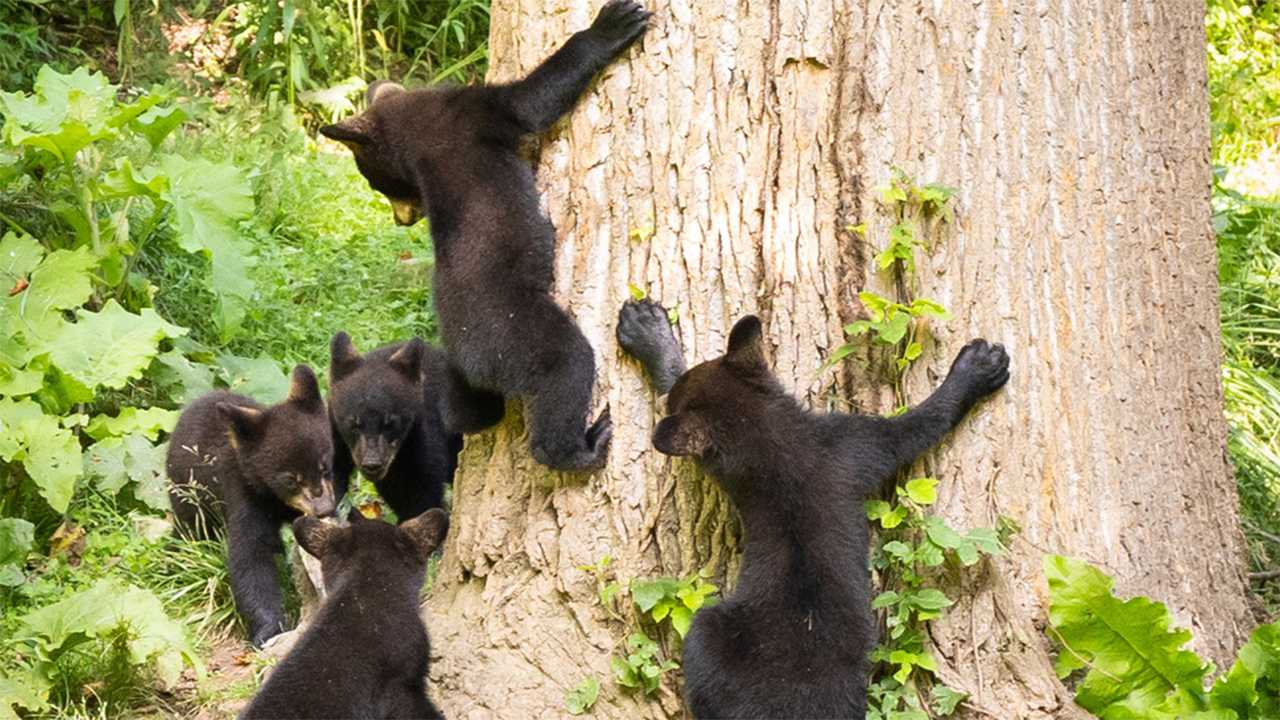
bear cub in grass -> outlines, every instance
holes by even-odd
[[[352,469],[357,469],[372,482],[398,518],[410,518],[443,504],[444,485],[452,481],[462,443],[461,436],[446,431],[440,409],[445,363],[444,353],[418,339],[377,348],[362,356],[344,331],[332,337],[331,350],[329,409],[334,433],[334,467],[337,497],[345,495]]]
[[[445,512],[437,508],[397,525],[366,519],[353,509],[348,528],[308,517],[297,518],[292,526],[299,545],[320,559],[328,595],[313,621],[285,659],[274,670],[240,718],[442,718],[426,694],[430,639],[419,612],[419,599],[428,559],[445,537],[449,523]]]
[[[424,215],[429,218],[436,259],[434,297],[449,369],[444,419],[452,431],[472,434],[499,422],[503,416],[505,395],[524,399],[532,453],[537,461],[558,471],[599,469],[606,461],[613,430],[607,408],[588,426],[595,375],[593,348],[568,314],[552,298],[555,229],[541,211],[532,168],[519,152],[522,138],[544,132],[572,108],[593,77],[643,35],[650,14],[633,1],[614,0],[602,7],[591,27],[576,34],[524,79],[506,84],[407,90],[393,83],[377,82],[368,90],[368,109],[359,116],[320,129],[321,134],[348,145],[370,186],[390,198],[397,223],[411,224]]]
[[[720,484],[739,511],[744,527],[745,547],[737,585],[729,598],[696,614],[684,644],[683,659],[688,707],[698,718],[866,717],[868,653],[876,643],[868,567],[868,527],[863,501],[955,427],[979,400],[1001,388],[1009,379],[1008,356],[1001,346],[974,339],[961,350],[942,385],[922,403],[897,418],[809,412],[784,390],[765,361],[760,320],[748,315],[733,327],[725,355],[685,371],[681,351],[660,304],[628,301],[621,311],[617,333],[621,347],[640,360],[660,395],[668,392],[668,414],[654,430],[653,445],[663,454],[692,457]]]
[[[305,364],[295,367],[287,399],[268,408],[248,397],[223,391],[210,392],[189,404],[182,412],[171,436],[166,461],[171,501],[179,531],[190,537],[209,538],[217,527],[225,526],[228,549],[228,570],[236,606],[247,626],[252,644],[258,646],[286,629],[283,601],[275,559],[284,554],[279,527],[301,515],[330,516],[336,507],[332,470],[333,449],[330,426],[315,374]]]

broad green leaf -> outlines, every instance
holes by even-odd
[[[892,303],[891,301],[874,293],[867,291],[859,292],[859,299],[870,314],[873,321],[878,322],[883,320],[885,308]]]
[[[902,561],[908,561],[912,555],[913,551],[912,547],[901,541],[897,540],[893,540],[883,545],[882,549],[888,554],[897,558]]]
[[[939,183],[930,183],[916,188],[915,189],[916,194],[922,203],[935,205],[935,207],[940,206],[952,197],[959,189]]]
[[[1113,581],[1102,572],[1081,561],[1058,556],[1045,556],[1044,567],[1050,590],[1050,621],[1059,640],[1069,648],[1063,652],[1079,655],[1089,664],[1089,672],[1077,688],[1076,700],[1084,708],[1104,719],[1142,717],[1152,713],[1177,689],[1199,694],[1208,665],[1192,652],[1182,649],[1191,637],[1187,630],[1170,630],[1171,619],[1164,605],[1143,597],[1122,601],[1112,594]]]
[[[136,196],[147,197],[159,201],[168,189],[168,178],[155,168],[148,168],[141,171],[135,169],[130,159],[122,158],[115,170],[105,174],[104,180],[95,187],[95,196],[99,199],[107,199]]]
[[[938,482],[935,478],[923,477],[909,480],[899,492],[905,494],[911,501],[924,506],[932,505],[937,499],[936,489]]]
[[[0,395],[15,397],[32,394],[40,390],[43,384],[44,373],[40,371],[22,368],[16,368],[0,360]]]
[[[16,400],[0,397],[0,457],[7,461],[21,461],[24,469],[40,493],[54,510],[60,513],[65,512],[82,469],[79,444],[74,434],[62,426],[57,417],[45,414],[39,405],[28,399]]]
[[[988,528],[976,528],[968,531],[965,538],[973,543],[980,552],[989,555],[1003,555],[1005,551],[1004,545],[1000,542],[998,533],[994,529]]]
[[[918,358],[922,352],[922,345],[918,342],[912,342],[903,350],[903,359],[909,362]]]
[[[289,378],[281,369],[277,361],[268,357],[248,358],[227,354],[223,354],[217,359],[226,383],[233,392],[244,394],[266,404],[270,404],[282,401],[287,395],[289,387]]]
[[[27,555],[34,543],[34,525],[25,519],[15,518],[2,518],[0,522],[0,586],[11,587],[23,584],[26,580],[23,570]]]
[[[1233,711],[1240,718],[1261,718],[1280,717],[1280,622],[1259,626],[1240,650],[1236,661],[1227,672],[1217,679],[1207,697],[1210,709]]]
[[[876,499],[878,500],[869,500],[864,503],[864,508],[868,519],[873,521],[878,520],[888,514],[891,508],[888,502]]]
[[[836,364],[852,353],[857,348],[852,344],[844,344],[835,350],[824,362],[821,369],[825,369]]]
[[[7,293],[18,278],[25,278],[37,267],[44,255],[44,251],[38,241],[27,235],[18,235],[12,232],[7,232],[0,241],[0,277],[4,282],[4,289]]]
[[[126,458],[128,451],[121,437],[106,437],[89,447],[84,454],[83,463],[86,479],[93,481],[98,490],[110,496],[114,496],[128,483],[129,477],[126,467]]]
[[[224,338],[235,330],[243,316],[245,303],[252,293],[253,285],[247,272],[251,263],[238,237],[238,223],[251,215],[254,208],[252,189],[248,180],[236,166],[228,162],[216,163],[199,158],[190,159],[168,154],[160,159],[159,167],[169,180],[169,187],[164,197],[173,205],[179,245],[187,251],[208,253],[212,264],[212,289],[219,296],[221,315],[218,319]]]
[[[176,106],[167,107],[152,107],[131,122],[129,127],[146,137],[153,150],[158,148],[165,138],[188,118],[187,112]]]
[[[128,452],[125,457],[125,468],[129,476],[136,484],[133,490],[135,498],[157,511],[166,511],[170,509],[165,462],[168,444],[164,443],[154,445],[140,434],[126,436],[123,440]]]
[[[978,562],[980,555],[976,546],[972,541],[965,539],[961,543],[956,549],[958,559],[965,566],[972,566]]]
[[[173,349],[158,355],[152,366],[152,370],[160,384],[171,385],[177,384],[181,389],[171,395],[179,403],[184,404],[188,403],[213,389],[214,371],[210,366],[193,362],[185,356],[181,350]],[[275,370],[279,372],[278,366]]]
[[[61,311],[79,307],[92,296],[92,270],[99,262],[86,247],[73,250],[57,250],[48,254],[30,274],[28,286],[20,292],[3,298],[3,310],[0,314],[4,327],[10,335],[25,335],[29,346],[36,347],[48,342],[65,328]]]
[[[130,662],[139,666],[154,666],[158,676],[167,687],[175,684],[185,664],[198,665],[198,661],[181,624],[169,618],[159,599],[149,591],[104,578],[90,588],[28,613],[20,621],[18,640],[39,648],[42,655],[55,657],[66,650],[91,639],[106,637],[122,628],[129,628],[127,644]]]
[[[881,526],[886,530],[895,528],[902,524],[906,519],[909,511],[903,506],[898,506],[880,519]]]
[[[668,579],[661,578],[654,580],[633,580],[631,584],[631,595],[637,606],[643,611],[648,612],[654,608],[659,602],[665,598],[674,596],[675,588],[675,583]]]
[[[95,416],[86,428],[86,433],[96,440],[111,436],[119,436],[140,433],[152,441],[156,440],[160,432],[171,432],[180,414],[176,411],[155,407],[145,408],[125,407],[114,417],[103,415]]]
[[[581,715],[591,709],[597,701],[600,687],[599,681],[594,677],[588,677],[567,693],[566,698],[566,710],[572,715]]]
[[[0,93],[0,110],[5,115],[4,139],[12,145],[38,148],[49,152],[63,162],[70,162],[78,151],[92,143],[115,135],[109,123],[117,89],[100,73],[91,73],[83,65],[69,74],[63,74],[46,65],[39,70],[32,94],[19,93]]]
[[[188,331],[164,321],[151,308],[144,308],[138,316],[128,312],[114,300],[109,300],[99,313],[80,309],[77,322],[69,325],[49,344],[50,355],[59,368],[87,387],[122,388],[131,379],[139,377],[159,351],[159,342],[165,338],[177,338]]]
[[[906,336],[910,323],[910,315],[891,309],[886,323],[877,327],[878,340],[886,344],[894,345]]]
[[[6,676],[0,676],[0,720],[20,720],[14,708],[23,708],[32,712],[39,712],[49,707],[47,699],[52,684],[37,673],[25,669],[9,671]]]
[[[944,321],[950,319],[950,313],[940,304],[931,300],[920,298],[914,299],[909,307],[909,313],[914,316],[932,316]]]
[[[871,606],[874,609],[883,609],[899,602],[900,597],[898,593],[893,591],[885,591],[876,596],[873,600]]]
[[[923,610],[940,610],[951,606],[954,602],[939,590],[932,588],[925,588],[913,593],[908,594],[904,599],[916,607]]]

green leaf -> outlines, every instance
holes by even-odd
[[[115,137],[109,122],[117,89],[100,73],[91,73],[83,65],[69,74],[60,73],[46,64],[38,72],[32,94],[19,93],[0,93],[0,109],[6,117],[3,138],[12,145],[39,148],[52,154],[61,161],[70,162],[79,150],[98,140]]]
[[[660,622],[667,617],[670,613],[674,606],[673,602],[668,598],[663,597],[651,610],[650,614],[655,622]]]
[[[611,660],[611,666],[614,672],[615,680],[619,685],[628,688],[636,688],[640,687],[641,683],[635,668],[623,658],[615,656]]]
[[[131,129],[143,135],[147,139],[153,150],[158,148],[163,141],[172,131],[181,126],[188,116],[186,112],[177,106],[168,107],[152,107],[132,121],[130,125]]]
[[[61,311],[79,307],[92,296],[92,281],[91,270],[99,264],[86,247],[74,250],[57,250],[44,257],[30,273],[28,287],[15,295],[4,297],[0,322],[9,335],[25,335],[29,340],[28,345],[38,345],[59,333],[65,325]],[[25,263],[31,259],[27,256],[20,259]]]
[[[874,609],[882,609],[898,603],[900,599],[899,593],[892,591],[885,591],[876,596],[873,600],[871,606]]]
[[[909,328],[911,318],[908,314],[891,309],[886,323],[877,328],[878,340],[886,344],[894,345],[905,337]]]
[[[944,321],[950,319],[950,313],[940,304],[934,301],[923,298],[916,298],[909,307],[908,312],[915,317],[931,316]]]
[[[221,367],[225,382],[231,391],[249,396],[265,404],[272,404],[282,401],[287,395],[290,381],[276,360],[268,357],[248,358],[227,354],[218,357],[217,362]]]
[[[930,696],[932,708],[937,715],[946,716],[953,714],[959,703],[968,697],[967,693],[956,691],[944,685],[936,684],[931,689]]]
[[[913,550],[911,546],[899,540],[894,540],[884,544],[882,548],[884,552],[904,562],[909,562],[913,554]]]
[[[676,606],[671,613],[671,622],[672,626],[677,632],[682,639],[686,637],[694,615],[694,611],[684,606]]]
[[[594,677],[588,677],[567,693],[565,702],[567,711],[572,715],[580,715],[590,710],[597,701],[600,688],[599,681]]]
[[[905,507],[897,506],[889,513],[880,519],[881,527],[887,530],[896,528],[906,520],[909,511]]]
[[[55,658],[64,651],[93,638],[105,638],[124,627],[128,629],[127,648],[130,662],[137,666],[153,666],[165,686],[175,685],[185,664],[197,665],[198,661],[181,624],[169,618],[159,599],[149,591],[104,578],[90,588],[28,613],[20,621],[19,639],[38,646],[42,656]]]
[[[977,563],[980,557],[976,544],[966,539],[956,548],[958,560],[966,567],[971,566]]]
[[[628,283],[628,289],[629,293],[633,300],[639,302],[645,300],[647,296],[647,292],[643,289],[633,284]]]
[[[28,399],[16,400],[0,397],[0,458],[9,461],[20,461],[41,495],[57,513],[66,512],[76,483],[82,472],[80,448],[74,434],[62,426],[57,417],[44,414],[39,405]]]
[[[216,163],[199,158],[189,159],[174,155],[161,157],[159,166],[169,180],[169,187],[164,197],[173,205],[179,245],[190,253],[207,252],[212,262],[212,288],[219,298],[220,306],[219,326],[225,340],[237,329],[243,317],[245,305],[254,290],[248,272],[251,263],[238,238],[238,224],[249,217],[254,209],[252,189],[248,180],[236,166],[228,162]]]
[[[192,362],[180,350],[174,349],[158,355],[152,367],[160,384],[179,385],[180,391],[172,393],[174,400],[184,405],[213,389],[214,370],[209,366]],[[278,366],[275,371],[280,372]]]
[[[1101,717],[1142,717],[1150,714],[1177,689],[1200,694],[1208,665],[1192,652],[1181,649],[1191,638],[1188,630],[1170,630],[1171,619],[1164,605],[1143,597],[1122,601],[1112,594],[1113,581],[1103,573],[1081,561],[1058,556],[1045,556],[1044,567],[1050,590],[1050,623],[1069,652],[1082,656],[1091,669],[1077,688],[1076,700],[1084,708]]]
[[[1211,709],[1234,711],[1239,718],[1263,718],[1280,717],[1280,622],[1259,626],[1240,650],[1237,659],[1228,671],[1215,682],[1208,696],[1208,704]]]
[[[916,360],[922,354],[922,347],[919,342],[913,341],[904,349],[903,355],[903,359],[909,362]]]
[[[634,580],[631,584],[631,593],[633,600],[642,611],[649,612],[661,601],[670,595],[672,589],[670,581],[663,579],[649,581],[641,580]]]
[[[128,312],[114,300],[109,300],[99,313],[80,309],[77,322],[67,326],[49,344],[48,349],[53,360],[62,370],[87,387],[123,388],[129,380],[139,377],[158,353],[159,342],[165,338],[177,338],[188,331],[164,321],[152,309],[144,308],[138,316]]]
[[[864,508],[868,519],[872,521],[879,520],[889,513],[891,508],[888,502],[876,499],[878,500],[869,500],[864,503]]]
[[[871,316],[872,321],[879,322],[884,319],[885,309],[891,304],[891,301],[874,293],[868,291],[864,291],[859,293],[860,300]]]
[[[13,282],[17,279],[26,277],[37,267],[44,255],[44,251],[40,244],[33,238],[27,235],[18,235],[12,232],[7,232],[0,241],[0,276],[4,281],[6,291],[13,286]]]
[[[940,517],[930,516],[925,521],[926,532],[931,542],[943,549],[956,549],[962,546],[963,539],[957,532],[946,524]]]
[[[180,414],[176,411],[155,407],[145,408],[125,407],[114,418],[107,415],[96,415],[86,428],[86,433],[97,441],[109,436],[119,436],[140,433],[152,441],[156,440],[160,432],[171,432]]]
[[[11,587],[23,584],[26,580],[23,570],[27,556],[34,543],[34,525],[25,519],[15,518],[2,518],[0,522],[0,586]]]
[[[908,595],[904,599],[919,609],[928,611],[941,610],[951,606],[953,603],[942,591],[932,588],[925,588]]]
[[[19,720],[19,716],[14,709],[20,707],[32,712],[38,712],[50,707],[47,698],[52,684],[34,671],[22,669],[9,672],[6,676],[0,676],[0,720]]]
[[[981,553],[989,555],[1003,555],[1005,551],[1003,544],[999,541],[999,536],[996,530],[988,528],[976,528],[970,530],[966,535],[966,539],[972,542]]]
[[[918,186],[915,190],[917,196],[923,204],[939,207],[946,203],[959,189],[939,183],[930,183],[919,187]]]
[[[928,477],[910,479],[900,491],[901,494],[905,494],[911,501],[924,506],[932,505],[937,499],[936,487],[938,483],[936,479]]]

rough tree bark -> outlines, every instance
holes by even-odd
[[[932,631],[945,678],[993,717],[1071,717],[1070,696],[1053,677],[1043,631],[1046,591],[1039,560],[1046,551],[1080,555],[1118,576],[1120,589],[1161,598],[1196,635],[1199,650],[1222,662],[1249,626],[1235,495],[1224,453],[1214,252],[1210,234],[1203,3],[1186,0],[999,1],[777,0],[756,3],[679,0],[658,5],[650,32],[626,59],[609,67],[575,112],[540,146],[539,175],[547,209],[559,231],[557,289],[595,347],[598,362],[597,407],[610,403],[616,428],[609,467],[588,477],[547,473],[530,459],[518,409],[495,431],[470,437],[455,486],[453,526],[427,613],[435,650],[433,691],[450,717],[562,715],[565,691],[590,674],[603,680],[597,717],[675,717],[681,713],[674,687],[645,702],[613,691],[607,660],[621,639],[598,606],[594,578],[578,568],[611,555],[620,579],[711,570],[732,579],[740,532],[724,499],[691,465],[651,451],[649,436],[660,410],[635,364],[621,357],[612,334],[630,282],[679,311],[678,331],[691,362],[719,355],[734,319],[750,311],[763,315],[779,377],[814,406],[886,410],[890,396],[867,364],[852,358],[837,371],[818,372],[823,357],[842,342],[841,326],[862,314],[855,294],[887,283],[868,262],[890,225],[871,193],[896,165],[921,178],[958,186],[957,220],[920,272],[923,293],[953,310],[906,381],[910,399],[922,399],[966,339],[983,335],[1010,348],[1014,379],[925,463],[944,481],[940,511],[958,526],[991,526],[1002,513],[1023,525],[1009,557],[965,578],[958,606]],[[593,17],[599,3],[582,0],[494,0],[490,80],[507,80],[525,72]],[[870,225],[866,241],[848,229],[862,221]]]

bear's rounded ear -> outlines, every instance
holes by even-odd
[[[735,325],[730,333],[726,355],[726,360],[735,365],[746,368],[755,368],[766,365],[762,344],[762,326],[760,320],[755,315],[747,315],[740,319]]]
[[[349,335],[342,331],[338,331],[331,340],[331,351],[330,380],[332,384],[348,376],[361,366],[362,360]]]
[[[448,514],[442,508],[434,508],[401,523],[399,527],[408,535],[424,560],[441,544],[447,534],[449,523]]]
[[[295,539],[302,548],[315,557],[320,558],[333,549],[345,530],[337,526],[310,516],[304,515],[294,520],[292,524]]]
[[[364,114],[360,114],[338,123],[322,126],[319,130],[320,134],[345,145],[354,151],[373,143],[371,119]]]
[[[286,400],[307,412],[323,412],[324,406],[316,375],[308,365],[300,364],[293,369],[290,388]]]
[[[404,92],[405,88],[398,83],[388,80],[378,80],[368,86],[366,93],[366,105],[371,106],[380,99],[398,94]]]
[[[248,443],[255,441],[261,437],[266,425],[266,413],[260,409],[227,402],[218,402],[215,407],[222,418],[230,425],[233,435],[233,440]]]
[[[416,382],[421,378],[423,359],[426,350],[424,341],[416,337],[406,343],[389,357],[388,361],[391,366],[411,380]]]
[[[656,427],[652,439],[655,449],[664,454],[672,456],[698,456],[704,454],[711,446],[710,427],[706,419],[700,414],[686,411],[663,418]]]

